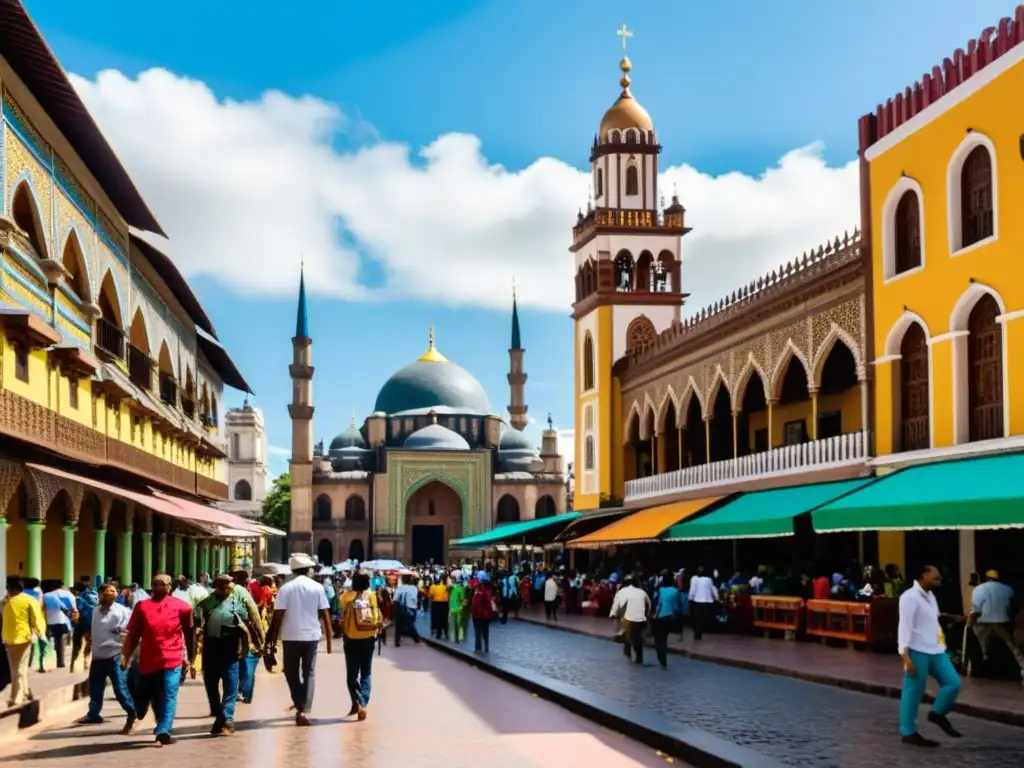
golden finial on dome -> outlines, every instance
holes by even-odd
[[[443,363],[449,361],[435,348],[435,335],[433,322],[431,322],[429,330],[429,343],[428,350],[418,359],[419,361]]]
[[[354,427],[353,428],[357,426],[357,418],[355,409],[353,409],[351,415],[351,427]]]
[[[627,40],[633,37],[633,32],[624,23],[616,33],[622,39],[623,55],[619,63],[621,74],[619,84],[622,90],[618,99],[606,112],[601,122],[599,132],[599,139],[603,144],[612,141],[610,131],[624,132],[633,127],[643,133],[653,132],[653,124],[649,115],[636,100],[630,91],[632,63],[627,54]]]
[[[623,48],[623,57],[620,62],[619,67],[623,74],[622,78],[620,79],[619,83],[623,90],[624,96],[628,91],[631,81],[628,74],[632,68],[631,62],[627,54],[627,40],[633,36],[633,31],[629,30],[624,22],[621,28],[617,31],[617,35],[621,37]]]

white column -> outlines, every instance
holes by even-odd
[[[975,530],[958,530],[959,546],[959,576],[962,594],[964,615],[969,611],[972,589],[970,585],[970,575],[977,570],[975,555]]]

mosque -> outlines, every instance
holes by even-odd
[[[304,276],[300,280],[296,329],[289,372],[293,383],[293,402],[288,406],[292,424],[290,544],[292,551],[314,553],[326,564],[346,559],[394,558],[409,563],[448,562],[451,545],[460,538],[482,533],[500,524],[554,516],[565,511],[567,502],[565,469],[550,416],[539,453],[523,430],[528,423],[522,348],[515,292],[512,305],[508,421],[494,411],[486,392],[473,374],[441,355],[431,327],[427,352],[392,375],[379,390],[373,413],[359,425],[355,419],[325,447],[323,442],[313,445],[312,342],[307,318]]]

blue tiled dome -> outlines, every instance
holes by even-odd
[[[462,436],[451,430],[438,424],[434,423],[413,432],[405,441],[403,448],[407,450],[438,451],[463,451],[470,450],[469,444]]]
[[[454,411],[484,415],[491,413],[489,400],[482,386],[471,374],[461,367],[449,361],[435,349],[432,331],[430,345],[425,354],[412,363],[400,369],[383,385],[377,397],[374,411],[390,415],[403,412],[438,407],[450,408]]]
[[[330,443],[329,450],[334,451],[346,448],[366,448],[366,444],[361,432],[357,427],[352,426],[335,437]]]

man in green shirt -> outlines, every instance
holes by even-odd
[[[233,720],[238,693],[240,666],[243,661],[243,636],[248,635],[253,643],[262,646],[264,634],[258,608],[245,587],[234,584],[231,576],[222,573],[214,579],[212,593],[198,604],[195,611],[199,626],[203,629],[204,636],[202,660],[204,683],[211,711],[215,719],[211,735],[227,735],[234,732]]]
[[[462,643],[465,637],[467,597],[466,589],[462,582],[462,574],[459,570],[452,575],[452,583],[449,589],[449,621],[451,629],[450,635],[456,643]]]

